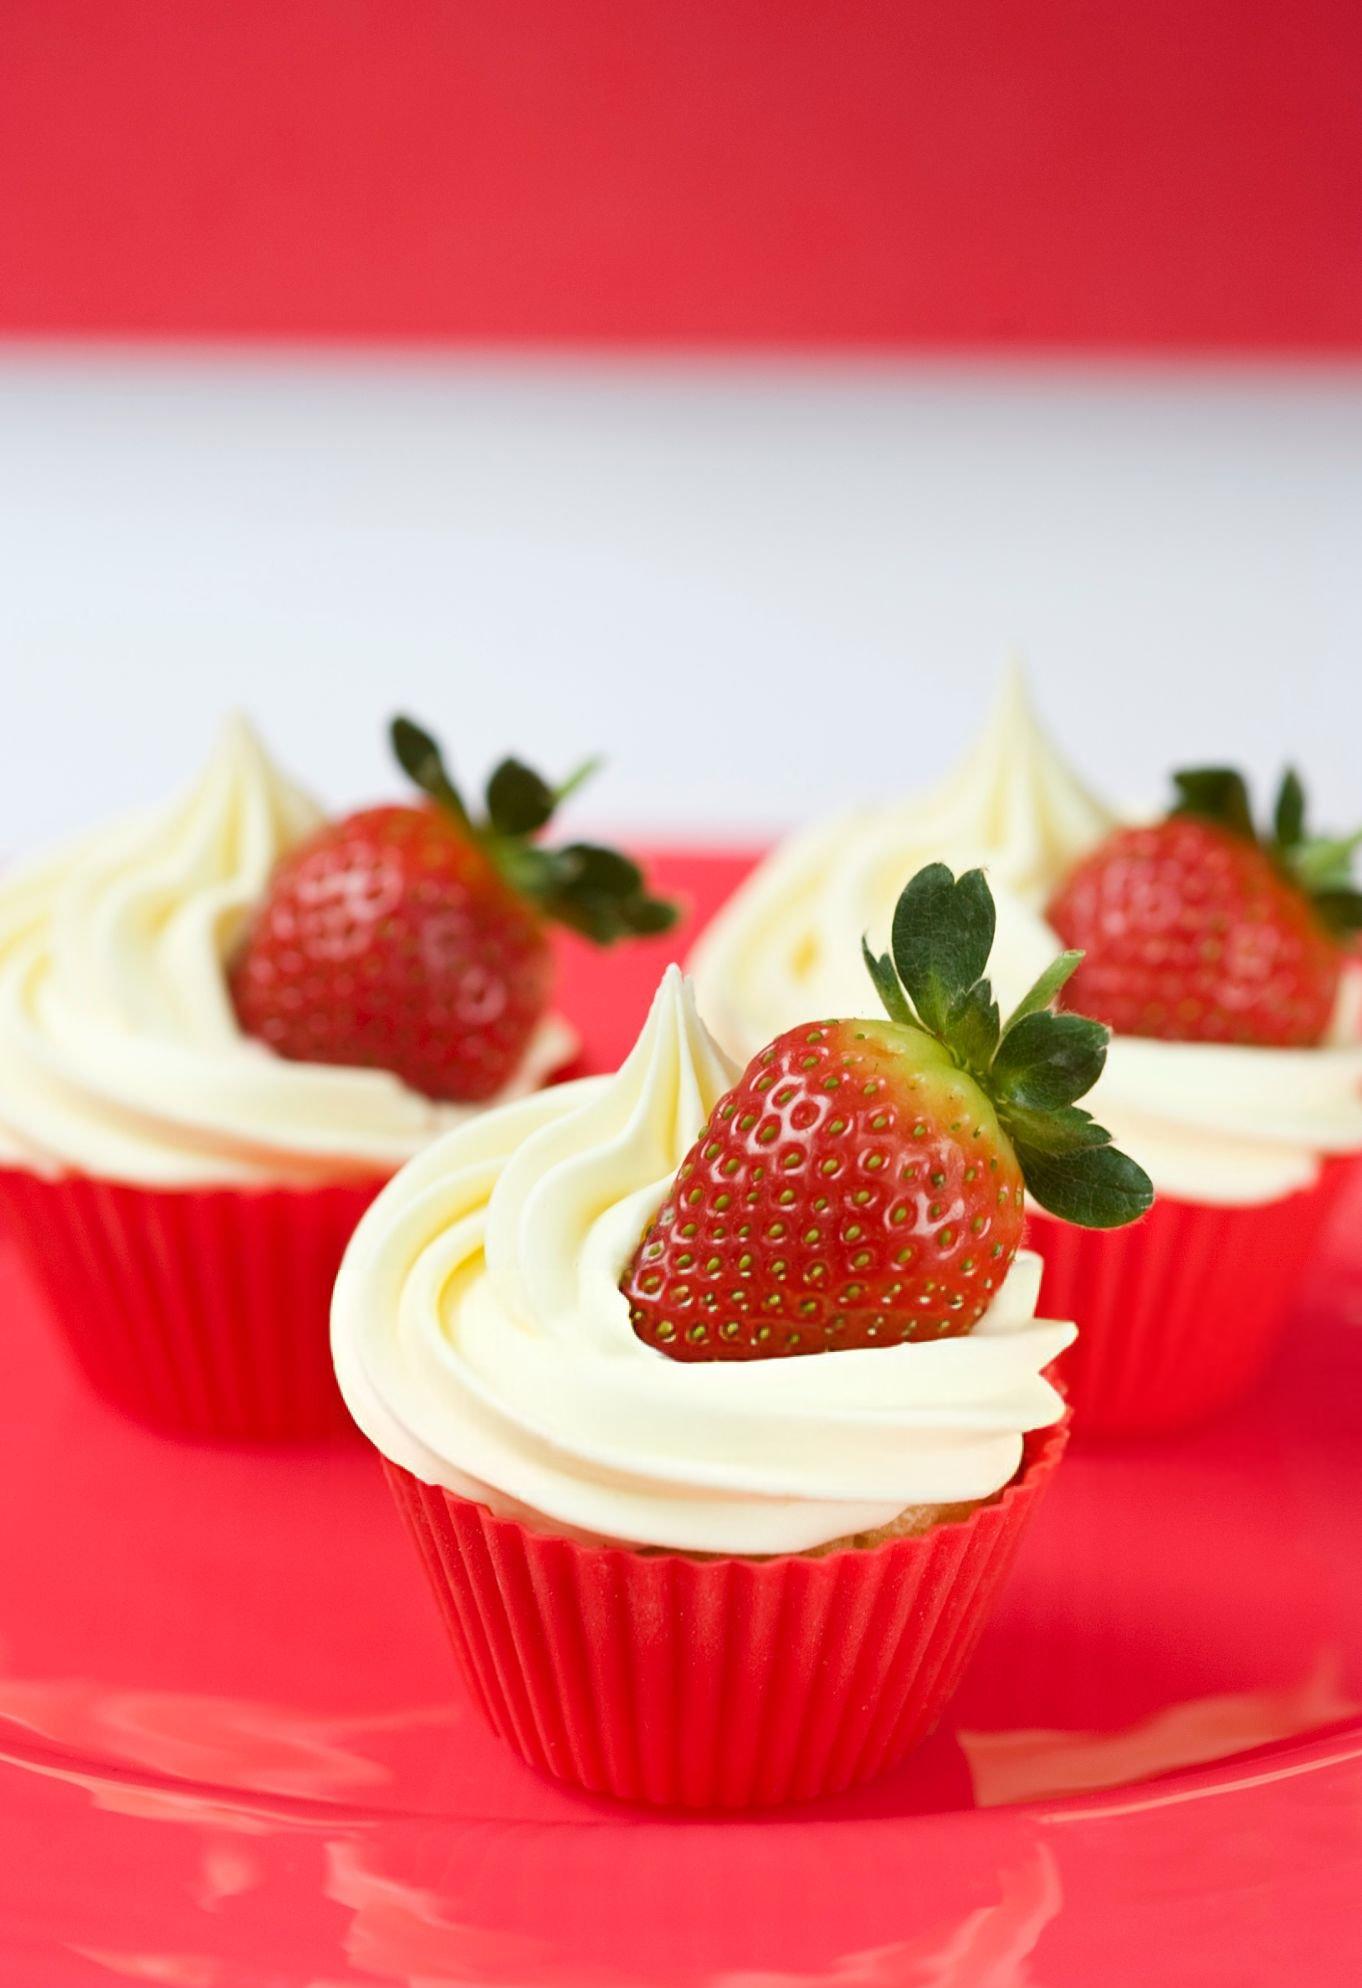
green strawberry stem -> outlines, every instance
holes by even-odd
[[[447,769],[436,741],[409,718],[399,715],[391,723],[391,743],[399,763],[414,783],[479,845],[514,891],[533,902],[545,916],[604,946],[624,937],[660,934],[671,928],[678,914],[676,905],[648,893],[642,871],[629,857],[606,847],[581,842],[554,849],[539,846],[534,838],[547,826],[560,804],[592,777],[601,762],[589,758],[555,789],[526,764],[508,757],[495,768],[486,785],[486,820],[474,820]]]
[[[1285,772],[1275,801],[1271,836],[1260,836],[1255,826],[1247,786],[1241,774],[1232,768],[1209,767],[1180,770],[1172,776],[1178,799],[1171,813],[1206,821],[1265,850],[1283,875],[1310,900],[1320,920],[1333,937],[1343,943],[1362,928],[1362,894],[1354,885],[1352,855],[1362,843],[1362,829],[1346,837],[1312,836],[1306,826],[1306,800],[1303,784],[1293,768]]]
[[[1075,1102],[1094,1086],[1105,1064],[1110,1031],[1082,1015],[1053,1012],[1050,1005],[1083,956],[1066,951],[1047,967],[1004,1023],[985,973],[995,934],[996,914],[992,893],[981,869],[956,876],[940,862],[922,869],[911,879],[898,900],[892,923],[891,953],[877,956],[862,942],[867,968],[891,1020],[935,1036],[989,1096],[1015,1149],[1027,1189],[1040,1205],[1063,1220],[1094,1229],[1120,1227],[1142,1216],[1153,1202],[1153,1186],[1141,1166],[1113,1146],[1108,1132]]]

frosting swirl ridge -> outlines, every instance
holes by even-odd
[[[437,1141],[389,1184],[358,1227],[336,1286],[331,1337],[338,1378],[355,1419],[384,1454],[426,1481],[568,1532],[690,1551],[753,1554],[797,1551],[889,1522],[908,1506],[990,1497],[1017,1472],[1025,1431],[1056,1422],[1062,1406],[1043,1371],[1073,1337],[1073,1327],[1034,1318],[1040,1263],[1023,1253],[982,1321],[968,1337],[791,1359],[683,1364],[669,1360],[635,1336],[618,1280],[643,1230],[713,1108],[738,1075],[699,1021],[690,987],[674,967],[665,976],[634,1050],[615,1076],[582,1079],[493,1112]]]
[[[1115,825],[1116,817],[1086,791],[1041,729],[1016,669],[1009,671],[985,733],[952,776],[927,796],[818,823],[778,846],[738,889],[699,941],[691,960],[703,1009],[726,1047],[745,1058],[785,1028],[808,1016],[877,1014],[877,1000],[859,959],[862,932],[878,952],[887,944],[894,903],[907,878],[929,860],[988,870],[999,925],[989,971],[1004,1014],[1061,948],[1042,911],[1071,867]],[[1357,986],[1345,975],[1339,1020],[1329,1043],[1303,1051],[1170,1042],[1118,1036],[1111,1043],[1105,1072],[1086,1103],[1119,1143],[1145,1166],[1160,1193],[1209,1204],[1253,1206],[1312,1185],[1326,1154],[1362,1150],[1362,1050],[1357,1045]]]
[[[311,1182],[390,1170],[465,1113],[421,1097],[387,1072],[288,1061],[240,1033],[224,968],[279,858],[323,822],[318,807],[278,771],[244,719],[227,721],[203,773],[182,796],[72,840],[55,852],[17,867],[0,881],[0,1156],[42,1172],[76,1171],[155,1186]],[[571,1050],[561,1023],[549,1022],[532,1045],[516,1088],[537,1082]]]

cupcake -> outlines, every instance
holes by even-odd
[[[334,824],[277,769],[246,722],[232,719],[188,791],[10,871],[0,883],[0,1211],[44,1300],[89,1379],[107,1400],[167,1429],[272,1438],[343,1425],[325,1338],[330,1289],[345,1241],[374,1193],[407,1158],[488,1101],[530,1093],[574,1052],[572,1032],[546,1008],[549,978],[535,910],[489,955],[489,889],[424,861],[425,845],[478,841],[478,862],[557,862],[528,839],[546,817],[547,790],[514,762],[498,776],[504,836],[473,830],[462,807],[447,837],[432,805],[375,811]],[[430,742],[409,727],[400,742],[432,782],[448,784]],[[515,968],[534,985],[508,1029],[497,1003]],[[571,901],[575,870],[554,872],[555,888]],[[390,960],[394,934],[403,943],[400,976]]]
[[[1362,1049],[1350,1038],[1345,944],[1362,917],[1362,902],[1349,884],[1351,842],[1307,836],[1300,782],[1285,776],[1270,831],[1257,835],[1243,779],[1222,768],[1175,775],[1174,805],[1163,819],[1114,830],[1075,867],[1048,904],[1050,926],[1082,957],[1063,994],[1115,1030],[1099,1097],[1101,1108],[1161,1184],[1159,1204],[1139,1237],[1115,1237],[1100,1255],[1076,1234],[1046,1223],[1037,1244],[1046,1254],[1049,1295],[1083,1305],[1091,1327],[1071,1369],[1075,1398],[1090,1427],[1121,1431],[1165,1428],[1197,1419],[1238,1397],[1260,1376],[1276,1346],[1314,1248],[1362,1142]]]
[[[1261,1040],[1234,1039],[1233,1020],[1198,1040],[1167,1040],[1191,1032],[1164,938],[1146,931],[1156,1019],[1139,1023],[1128,1002],[1109,1005],[1096,952],[1069,985],[1074,1000],[1116,1028],[1093,1108],[1150,1172],[1159,1197],[1150,1219],[1116,1237],[1089,1234],[1036,1215],[1030,1240],[1047,1264],[1041,1302],[1082,1322],[1082,1338],[1064,1366],[1077,1434],[1157,1431],[1196,1421],[1235,1399],[1264,1371],[1344,1172],[1342,1156],[1362,1151],[1362,1054],[1344,1020],[1351,992],[1340,949],[1298,892],[1297,914],[1320,932],[1310,1029],[1284,1042],[1271,1022]],[[1043,734],[1015,671],[1010,674],[985,735],[952,779],[931,795],[817,825],[783,845],[746,880],[703,937],[692,961],[703,1008],[721,1042],[741,1057],[795,1013],[862,1000],[844,966],[851,933],[884,934],[892,911],[894,868],[938,856],[985,865],[999,906],[993,975],[1002,997],[1013,1000],[1059,943],[1095,948],[1101,935],[1071,915],[1066,887],[1106,850],[1121,860],[1127,826],[1083,787]],[[1342,913],[1344,847],[1332,846],[1333,872],[1319,871]],[[1250,945],[1240,954],[1252,979],[1264,957]],[[1281,853],[1262,859],[1282,873]]]
[[[847,1789],[899,1759],[939,1718],[1063,1443],[1063,1403],[1047,1375],[1075,1329],[1035,1315],[1042,1266],[1021,1244],[1023,1178],[1058,1208],[1120,1223],[1148,1207],[1149,1183],[1073,1102],[1100,1068],[1105,1031],[1048,1009],[1058,978],[1048,972],[1004,1030],[984,973],[993,913],[985,881],[932,866],[902,893],[891,955],[868,961],[888,1018],[803,1024],[775,1038],[740,1072],[700,1022],[689,983],[669,969],[633,1051],[615,1076],[586,1078],[500,1108],[442,1138],[399,1173],[362,1219],[337,1278],[331,1334],[337,1377],[353,1416],[378,1450],[436,1596],[470,1692],[493,1727],[532,1764],[586,1789],[654,1803],[741,1808]]]

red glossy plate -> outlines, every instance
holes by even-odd
[[[1253,1402],[1198,1437],[1069,1455],[947,1724],[898,1774],[854,1798],[776,1816],[714,1821],[632,1812],[540,1781],[483,1730],[456,1683],[440,1626],[372,1454],[357,1440],[285,1452],[210,1448],[145,1434],[89,1399],[8,1264],[0,1262],[5,1330],[0,1571],[0,1983],[49,1988],[127,1981],[199,1988],[336,1988],[343,1983],[581,1988],[1121,1988],[1160,1977],[1182,1988],[1331,1987],[1362,1979],[1362,1247],[1347,1248],[1362,1212],[1356,1197],[1302,1301],[1290,1349]],[[665,947],[601,961],[570,952],[564,990],[595,1066],[617,1061],[642,1013]],[[676,858],[661,867],[703,916],[741,871],[738,859]]]

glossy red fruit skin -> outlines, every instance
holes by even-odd
[[[763,1050],[713,1112],[641,1242],[622,1284],[637,1335],[675,1360],[738,1360],[808,1354],[966,1333],[988,1307],[1020,1244],[1024,1221],[1023,1183],[1016,1156],[981,1090],[935,1039],[888,1022],[840,1021],[794,1028]]]
[[[1118,1033],[1171,1040],[1293,1047],[1317,1045],[1327,1031],[1337,993],[1343,955],[1304,893],[1286,878],[1264,850],[1221,827],[1193,818],[1174,817],[1163,823],[1117,831],[1077,867],[1049,907],[1049,920],[1066,946],[1084,950],[1084,959],[1064,990],[1062,1004],[1104,1022]]]
[[[286,1059],[386,1069],[435,1100],[472,1103],[490,1098],[510,1079],[547,1004],[553,974],[543,923],[453,820],[434,807],[387,806],[364,811],[328,825],[284,859],[230,972],[231,990],[240,1027]]]

